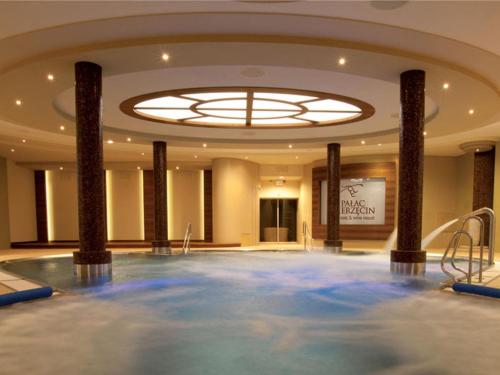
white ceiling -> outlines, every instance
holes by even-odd
[[[169,141],[169,158],[177,162],[186,162],[207,163],[215,157],[239,157],[263,163],[302,164],[325,156],[324,145],[331,141],[341,141],[344,155],[397,153],[398,80],[400,71],[417,68],[427,71],[427,124],[426,153],[432,155],[459,155],[458,145],[464,141],[500,138],[500,44],[496,41],[500,31],[500,3],[475,1],[401,2],[402,6],[393,10],[379,10],[383,3],[363,2],[114,2],[0,2],[0,155],[22,162],[74,162],[73,85],[73,63],[82,60],[94,61],[104,66],[104,114],[105,136],[116,142],[105,146],[105,159],[111,162],[149,163],[151,155],[149,144],[152,139],[161,138]],[[294,129],[285,131],[181,128],[134,119],[122,113],[117,106],[129,97],[155,91],[179,88],[238,85],[297,88],[330,92],[362,99],[376,107],[376,116],[359,123],[314,130]],[[159,57],[166,50],[172,57],[166,65]],[[340,56],[347,58],[347,64],[341,68],[336,62]],[[54,83],[44,79],[49,72],[57,76]],[[450,81],[450,89],[444,92],[441,84]],[[24,105],[17,107],[13,102],[21,97]],[[209,147],[202,151],[201,142],[209,142]],[[469,108],[475,108],[474,116],[466,114]],[[64,132],[59,131],[60,124],[67,126]],[[130,135],[132,144],[125,141]]]

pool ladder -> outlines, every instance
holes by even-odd
[[[312,251],[313,247],[313,240],[312,235],[309,229],[309,227],[306,221],[303,221],[303,229],[304,247],[304,251],[308,252],[309,253]]]
[[[189,254],[187,253],[191,251],[191,244],[192,228],[191,223],[188,223],[187,225],[182,248],[183,254]]]
[[[461,222],[460,229],[454,232],[445,252],[441,260],[441,270],[450,278],[442,285],[446,287],[458,282],[466,280],[471,285],[473,276],[478,275],[478,281],[481,283],[483,279],[483,271],[494,265],[495,237],[495,222],[496,220],[494,211],[489,208],[485,207],[462,216],[458,218],[458,222]],[[473,221],[479,222],[479,269],[473,272],[473,264],[474,242],[472,234],[466,229],[466,225]],[[455,260],[457,251],[460,246],[460,242],[463,237],[467,238],[468,246],[468,259],[467,270],[462,269],[456,265]],[[486,267],[484,264],[485,232],[485,224],[483,219],[479,215],[487,215],[489,218],[488,259]],[[458,277],[446,269],[446,261],[449,257],[451,267],[463,275]],[[451,249],[451,255],[449,255]]]

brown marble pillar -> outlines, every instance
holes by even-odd
[[[166,142],[160,141],[155,141],[153,144],[154,164],[153,168],[154,186],[154,208],[155,218],[154,222],[155,230],[155,236],[152,245],[152,250],[154,254],[171,254],[171,245],[168,239],[167,203],[167,146]]]
[[[420,70],[410,70],[401,74],[401,85],[400,90],[401,112],[399,160],[398,227],[397,250],[391,251],[391,271],[399,273],[414,274],[423,274],[425,270],[426,254],[421,248],[423,184],[424,138],[423,134],[425,115],[425,72]]]
[[[328,144],[327,169],[327,216],[326,239],[324,243],[325,250],[336,252],[340,252],[342,249],[342,241],[340,241],[340,180],[341,176],[340,157],[340,144],[334,143]]]
[[[473,210],[477,210],[481,208],[486,207],[493,209],[494,186],[495,164],[495,147],[492,150],[484,152],[475,152],[474,157],[473,193]],[[481,215],[485,225],[485,236],[484,241],[485,245],[489,245],[489,219],[488,215]]]
[[[111,252],[105,249],[106,216],[103,163],[102,126],[101,120],[102,110],[102,70],[99,65],[89,62],[77,62],[75,66],[75,77],[76,85],[75,92],[77,157],[78,179],[78,208],[80,249],[73,254],[76,277],[87,280],[97,278],[109,277],[111,273]]]
[[[34,173],[35,195],[36,207],[37,240],[37,242],[41,242],[45,243],[48,242],[48,227],[47,216],[46,183],[46,179],[45,170],[35,170]]]

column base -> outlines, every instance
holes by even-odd
[[[94,284],[104,283],[111,280],[112,276],[112,255],[110,251],[77,251],[73,253],[74,269],[74,275],[77,280],[87,283]]]
[[[426,268],[426,251],[420,251],[392,250],[391,253],[391,263],[390,268],[391,272],[398,274],[411,275],[424,275]]]
[[[172,255],[171,242],[167,240],[154,240],[156,241],[152,241],[152,253],[155,255]]]
[[[325,240],[324,243],[324,249],[325,251],[337,254],[342,252],[343,242],[339,240]]]

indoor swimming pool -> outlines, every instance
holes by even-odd
[[[429,262],[425,278],[397,276],[389,272],[388,256],[382,254],[342,256],[320,253],[306,254],[302,253],[258,252],[241,254],[194,254],[187,256],[160,257],[141,254],[126,254],[113,256],[113,281],[103,286],[88,287],[74,283],[71,257],[55,257],[6,263],[2,265],[4,270],[48,284],[64,291],[60,296],[0,309],[0,356],[2,360],[2,374],[180,374],[184,375],[259,374],[471,374],[494,373],[498,360],[498,345],[494,345],[493,338],[500,336],[500,319],[497,302],[438,291],[439,281],[444,279],[437,262]]]

